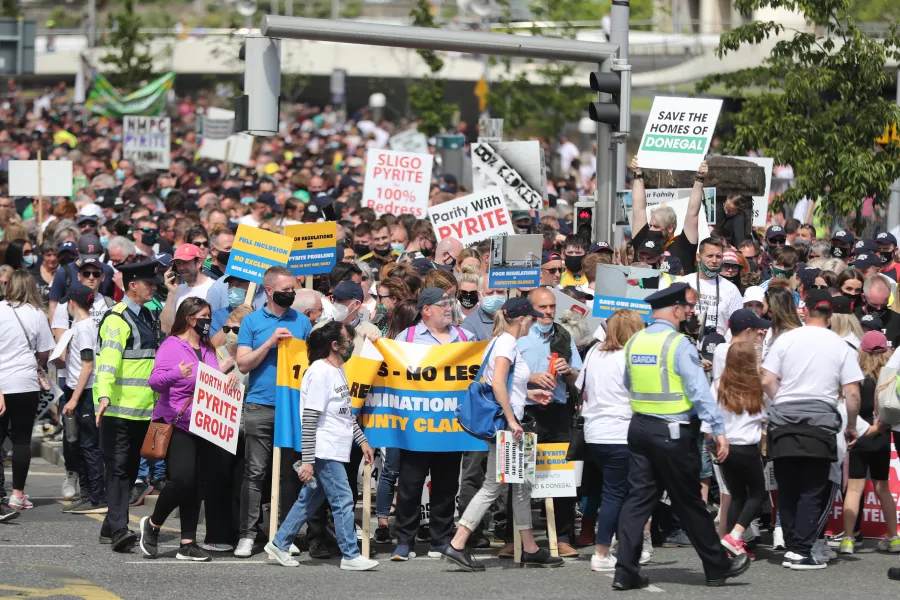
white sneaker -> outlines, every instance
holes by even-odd
[[[288,567],[295,567],[299,566],[299,562],[291,557],[290,552],[281,550],[274,545],[273,542],[268,542],[264,548],[265,553],[272,559],[278,562],[281,566]],[[246,541],[252,543],[252,540],[247,540],[241,539],[238,546],[240,548],[241,544]]]
[[[900,536],[895,536],[893,537],[885,537],[879,540],[877,544],[878,551],[895,553],[900,552]]]
[[[226,543],[202,543],[198,545],[204,550],[212,552],[230,552],[234,550],[234,546]]]
[[[610,547],[612,550],[616,550],[618,547],[618,540],[616,534],[613,534]]]
[[[240,558],[249,558],[252,554],[254,540],[250,538],[244,538],[239,540],[237,547],[234,552],[234,556]]]
[[[750,525],[750,533],[749,537],[745,536],[745,541],[751,541],[760,538],[760,530],[759,519],[757,518],[752,521]]]
[[[789,551],[784,554],[783,558],[782,567],[790,568],[793,560],[798,560],[803,558],[802,556],[796,553]]]
[[[62,484],[62,496],[66,499],[72,499],[77,493],[77,486],[79,479],[78,474],[74,472],[67,472],[66,476]]]
[[[375,569],[378,565],[378,561],[372,560],[364,557],[360,555],[355,558],[350,560],[342,558],[340,567],[342,570],[355,571],[366,571]]]
[[[775,527],[773,535],[773,549],[777,550],[786,548],[782,527]]]
[[[648,563],[651,559],[653,550],[651,534],[647,530],[643,534],[643,542],[641,556],[639,560],[639,564],[643,565]]]
[[[300,550],[295,544],[291,544],[289,551],[292,556],[297,556],[301,554]]]
[[[34,508],[32,503],[31,503],[27,494],[24,494],[20,497],[13,494],[8,498],[8,503],[9,507],[18,510],[25,510]]]
[[[606,557],[600,557],[595,554],[591,558],[591,570],[597,572],[609,572],[614,571],[617,563],[616,557],[609,553]]]

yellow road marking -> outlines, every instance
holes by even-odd
[[[20,565],[23,567],[32,568],[44,575],[62,584],[62,587],[50,589],[43,588],[0,585],[0,591],[6,591],[15,592],[16,597],[31,598],[44,598],[56,596],[74,596],[87,600],[122,600],[118,596],[86,579],[82,578],[69,569],[61,566],[45,565]]]

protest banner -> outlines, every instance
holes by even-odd
[[[294,275],[312,275],[330,272],[336,263],[337,259],[336,246],[336,221],[293,225],[284,227],[285,235],[293,239],[293,244],[289,258],[288,265]]]
[[[491,237],[491,256],[488,273],[489,279],[489,287],[496,288],[536,288],[540,283],[540,260],[543,236],[539,235],[508,235]]]
[[[502,190],[496,186],[428,208],[428,216],[439,242],[448,237],[452,237],[460,241],[465,247],[497,235],[510,235],[514,233],[510,216],[503,198]]]
[[[859,510],[862,515],[861,532],[866,538],[880,538],[886,536],[887,532],[884,516],[880,503],[874,490],[874,485],[871,480],[867,480],[865,485]],[[837,497],[831,507],[826,532],[839,533],[843,531],[843,516],[844,492],[839,490]],[[900,496],[900,462],[896,449],[892,448],[888,481],[891,495],[896,499]]]
[[[677,221],[674,235],[679,235],[683,229],[683,223],[692,190],[688,188],[667,188],[663,189],[646,189],[646,203],[648,220],[653,208],[662,204],[668,204],[676,211]],[[717,197],[715,188],[704,188],[700,216],[701,224],[716,223],[716,201]],[[625,208],[625,214],[627,218],[627,225],[631,227],[633,220],[632,190],[618,191],[616,196],[621,198]],[[700,228],[700,239],[707,237],[701,233],[709,229]]]
[[[767,217],[772,176],[774,167],[774,159],[763,157],[734,157],[739,159],[751,162],[764,168],[766,181],[764,194],[761,196],[752,196],[753,204],[753,216],[752,223],[753,227],[765,227],[767,222]]]
[[[541,498],[576,497],[575,464],[566,460],[566,455],[569,447],[569,443],[547,443],[537,445],[535,465],[535,477],[531,497],[535,499]]]
[[[197,157],[208,158],[229,163],[244,165],[250,163],[254,141],[254,137],[240,131],[222,139],[214,139],[204,138],[198,151]],[[207,111],[206,118],[218,120],[229,120],[233,122],[235,117],[234,111],[211,107]]]
[[[491,187],[501,187],[509,211],[522,210],[547,210],[546,174],[543,152],[538,141],[523,141],[521,142],[477,143],[472,145],[471,155],[474,191],[478,192]]]
[[[286,266],[294,243],[293,238],[243,224],[238,226],[234,242],[226,268],[225,275],[232,275],[260,285],[266,270],[272,266],[279,265]]]
[[[387,213],[396,215],[411,214],[418,218],[424,218],[427,212],[430,188],[433,159],[431,155],[370,148],[367,153],[362,205],[371,208],[379,215]]]
[[[654,100],[649,118],[644,131],[638,154],[639,167],[646,169],[658,169],[696,171],[707,153],[716,125],[722,104],[722,99],[708,99],[668,97],[656,96]]]
[[[72,161],[62,160],[10,160],[8,164],[8,194],[12,197],[25,196],[23,197],[54,196],[72,197],[73,192],[73,174]],[[41,162],[40,177],[38,167]]]
[[[123,148],[123,158],[131,161],[134,165],[142,164],[154,169],[168,169],[170,165],[170,157],[171,125],[169,117],[126,116],[124,123]]]
[[[234,119],[215,119],[206,117],[202,119],[202,124],[203,128],[202,135],[204,139],[215,140],[226,140],[229,136],[233,135],[234,123]]]
[[[660,271],[656,270],[617,265],[598,265],[595,284],[595,288],[604,292],[594,296],[593,317],[608,318],[618,309],[629,309],[637,311],[645,322],[653,322],[650,307],[643,299],[648,295],[657,291],[656,281],[647,281],[660,277]]]
[[[235,388],[230,388],[227,375],[198,361],[197,368],[196,384],[192,401],[192,409],[189,427],[189,432],[226,450],[232,454],[236,454],[244,396],[244,387],[240,384]]]
[[[498,431],[496,435],[496,461],[495,470],[497,483],[523,483],[528,482],[533,484],[535,480],[536,462],[537,434],[525,432],[521,440],[516,440],[510,431]]]
[[[424,134],[413,129],[398,133],[392,136],[389,141],[389,147],[391,150],[410,153],[424,154],[428,154],[429,150],[427,138]]]

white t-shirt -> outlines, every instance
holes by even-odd
[[[324,360],[317,360],[308,369],[302,378],[300,407],[301,415],[301,423],[304,409],[309,408],[321,412],[318,419],[316,434],[316,458],[338,461],[345,463],[349,462],[353,438],[353,429],[354,419],[352,413],[351,397],[348,383],[341,369],[336,368]]]
[[[251,214],[247,214],[239,219],[238,222],[240,224],[249,225],[253,227],[260,228],[261,222],[255,219]]]
[[[726,438],[730,444],[739,445],[755,445],[761,441],[762,421],[766,415],[764,410],[757,415],[750,415],[746,411],[738,414],[725,409],[719,405],[724,421]],[[718,402],[718,392],[719,378],[713,381],[710,388],[714,399]],[[712,433],[711,426],[704,421],[701,425],[701,433]]]
[[[514,374],[509,399],[511,407],[517,419],[521,421],[524,417],[524,412],[527,396],[527,385],[531,375],[530,370],[518,348],[516,339],[510,333],[504,333],[488,346],[488,350],[493,346],[491,354],[483,372],[484,381],[489,384],[493,384],[493,377],[495,361],[498,356],[504,357],[514,364]]]
[[[176,291],[176,312],[184,300],[189,297],[197,297],[205,300],[210,289],[216,281],[210,277],[205,277],[205,281],[194,286],[188,286],[187,284],[183,283],[179,285]]]
[[[95,294],[95,300],[89,312],[91,318],[98,329],[105,313],[116,303],[108,304],[105,298],[99,294]],[[51,329],[69,330],[69,323],[68,302],[58,304],[54,313],[51,325]]]
[[[585,391],[585,398],[582,411],[584,419],[584,434],[586,443],[605,444],[626,444],[629,425],[633,414],[627,389],[624,384],[626,366],[624,349],[613,352],[603,352],[591,349],[576,382],[576,387]]]
[[[37,367],[33,353],[29,347],[28,339],[36,352],[50,352],[56,345],[50,329],[46,314],[30,305],[22,305],[14,309],[4,300],[0,305],[0,323],[4,323],[0,330],[0,390],[5,394],[36,392],[40,390],[37,375]],[[22,322],[21,328],[16,318],[16,314]],[[28,332],[27,341],[22,327]]]
[[[98,326],[91,317],[83,320],[73,324],[73,334],[68,346],[66,357],[66,384],[71,390],[75,389],[82,371],[82,363],[81,350],[94,350],[96,343],[98,331]],[[92,372],[85,389],[93,388],[94,376]]]
[[[717,345],[713,353],[711,377],[714,381],[721,377],[722,374],[726,365],[727,355],[731,342],[726,343],[721,343]]]
[[[843,339],[831,330],[815,326],[804,326],[783,333],[775,340],[763,362],[763,368],[781,378],[780,386],[773,400],[774,404],[793,401],[819,400],[836,406],[841,386],[863,380],[863,375],[857,361],[857,355]]]
[[[561,145],[557,151],[560,156],[560,167],[562,171],[568,171],[571,167],[572,160],[578,158],[580,154],[577,146],[570,141],[568,141]]]
[[[695,309],[699,317],[701,311],[706,311],[706,327],[715,327],[718,333],[730,340],[730,334],[728,320],[735,311],[743,308],[743,298],[738,289],[734,284],[718,275],[718,305],[716,311],[716,280],[707,280],[700,278],[697,273],[677,278],[676,281],[688,283],[691,287],[699,292],[699,299]],[[697,289],[699,279],[699,289]]]

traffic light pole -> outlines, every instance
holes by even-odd
[[[596,208],[594,212],[594,223],[592,229],[592,241],[612,242],[613,209],[614,187],[617,180],[615,173],[615,155],[612,151],[612,127],[608,123],[597,122],[596,185]],[[610,73],[612,69],[612,58],[600,62],[599,73]],[[599,103],[610,102],[611,94],[599,93]]]

